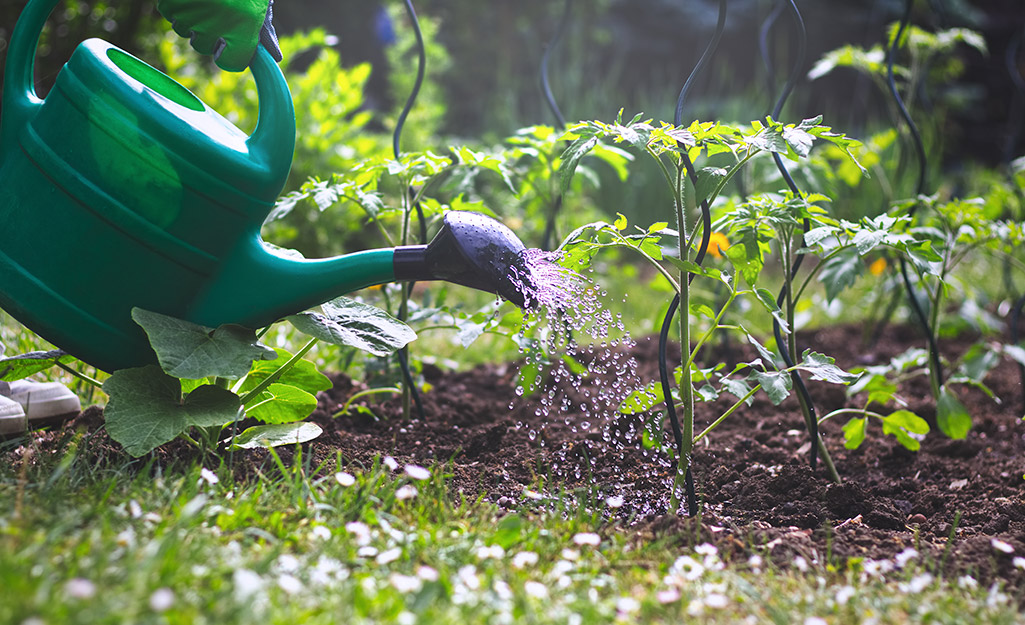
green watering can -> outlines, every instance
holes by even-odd
[[[260,101],[259,123],[249,137],[171,78],[107,42],[93,38],[80,44],[59,74],[48,96],[41,100],[33,89],[33,64],[39,33],[58,0],[29,0],[11,37],[0,121],[0,307],[40,335],[84,361],[108,371],[156,362],[145,335],[129,316],[136,306],[213,327],[227,322],[257,328],[357,289],[398,280],[445,280],[496,293],[522,306],[524,297],[511,275],[523,275],[524,246],[506,226],[475,213],[450,212],[431,245],[369,250],[321,260],[294,259],[277,253],[261,240],[260,230],[289,174],[295,139],[294,109],[285,79],[267,51],[260,47],[251,66]]]

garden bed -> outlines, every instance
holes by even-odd
[[[307,455],[330,464],[339,452],[345,462],[368,465],[381,455],[391,455],[401,464],[450,463],[452,490],[473,499],[480,496],[506,509],[553,505],[564,489],[577,505],[602,506],[611,522],[637,534],[637,540],[712,541],[725,553],[741,559],[757,552],[782,565],[806,562],[845,566],[853,562],[890,560],[911,547],[949,574],[971,573],[982,583],[999,577],[1014,586],[1025,586],[1025,572],[1013,559],[1025,555],[1025,428],[1020,413],[1020,379],[1016,365],[1004,362],[985,381],[1004,402],[1001,406],[973,388],[961,396],[973,413],[973,429],[965,440],[950,440],[936,430],[926,437],[919,452],[910,452],[870,424],[869,439],[853,452],[842,447],[841,421],[824,423],[823,434],[845,483],[832,485],[824,469],[812,473],[807,464],[807,443],[800,411],[792,397],[776,408],[763,395],[725,421],[695,450],[695,478],[706,507],[699,522],[667,513],[672,472],[665,461],[639,444],[641,416],[599,418],[581,413],[538,414],[536,401],[516,395],[517,365],[483,366],[464,372],[447,372],[428,366],[424,375],[433,388],[422,396],[427,419],[402,420],[398,399],[373,406],[378,419],[362,414],[331,417],[357,388],[345,375],[334,375],[335,388],[323,394],[312,420],[324,428],[324,434],[308,445]],[[870,345],[862,346],[859,326],[841,326],[803,334],[798,343],[837,357],[837,364],[845,368],[881,363],[922,341],[912,328],[890,327]],[[911,409],[932,422],[934,415],[927,380],[921,376],[899,390]],[[644,339],[630,349],[642,380],[656,377],[656,341]],[[842,387],[812,382],[810,388],[821,413],[848,403]],[[266,466],[266,451],[237,452],[233,460],[243,472]],[[575,390],[568,382],[556,384],[558,393],[584,394],[602,382],[593,375]],[[698,427],[729,406],[698,404]],[[951,357],[970,346],[970,338],[944,342],[943,352]],[[156,453],[179,458],[186,447],[178,440]],[[749,359],[748,346],[733,346],[732,357]],[[92,449],[107,447],[100,432]]]

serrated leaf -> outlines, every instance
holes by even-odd
[[[767,394],[770,400],[774,405],[778,405],[787,398],[792,387],[791,377],[788,373],[778,371],[766,372],[754,371],[750,374],[748,379],[762,386],[762,388]]]
[[[341,297],[321,305],[323,313],[309,311],[288,317],[288,321],[305,334],[335,345],[354,347],[378,356],[387,356],[416,339],[417,335],[409,326],[380,309],[348,298]]]
[[[778,359],[776,355],[763,345],[749,333],[745,333],[748,340],[756,349],[764,360],[769,363],[776,363]]]
[[[811,374],[811,379],[828,382],[834,384],[848,385],[858,380],[861,375],[849,373],[835,365],[835,359],[807,349],[802,353],[802,360],[796,367]]]
[[[852,248],[840,252],[825,262],[818,278],[825,288],[826,302],[832,302],[845,290],[854,284],[857,279],[864,271],[864,265],[856,251]]]
[[[193,425],[208,427],[230,423],[237,418],[239,404],[237,396],[225,389],[209,385],[196,389],[183,402],[181,394],[181,383],[153,364],[143,367],[117,371],[103,383],[103,389],[110,398],[104,412],[106,430],[111,438],[121,444],[130,455],[138,457],[177,437]]]
[[[848,449],[856,449],[864,442],[866,435],[866,431],[867,419],[863,417],[857,417],[850,420],[842,427],[845,441],[844,446]]]
[[[62,350],[51,350],[49,351],[36,351],[0,359],[0,381],[10,382],[22,379],[50,368],[63,360],[71,360],[70,356]]]
[[[755,288],[753,291],[757,299],[770,314],[779,325],[783,334],[790,334],[790,329],[786,319],[782,311],[777,304],[775,298],[771,292],[763,288]]]
[[[723,251],[727,258],[749,286],[755,285],[764,265],[764,258],[760,247],[753,233],[748,233],[737,243],[732,244]]]
[[[760,149],[775,153],[786,154],[788,145],[781,131],[773,127],[765,127],[756,136],[747,138],[747,142],[751,145]]]
[[[724,168],[714,167],[709,167],[701,169],[697,173],[697,183],[695,186],[695,201],[699,204],[706,202],[719,185],[728,175],[728,170]]]
[[[317,424],[304,422],[273,425],[262,425],[248,428],[237,436],[232,443],[233,447],[242,449],[267,448],[304,443],[319,437],[323,431]]]
[[[784,139],[797,155],[803,158],[808,156],[814,142],[814,137],[803,129],[799,127],[793,128],[785,127],[782,134]]]
[[[744,397],[751,391],[751,387],[744,380],[725,377],[721,379],[720,383],[722,390],[740,399]],[[747,406],[753,404],[753,396],[746,399]]]
[[[972,425],[971,416],[967,409],[945,385],[941,390],[936,402],[937,418],[937,423],[941,431],[949,437],[955,439],[961,439],[965,438]]]
[[[227,324],[214,329],[165,315],[137,308],[132,308],[132,319],[143,328],[163,370],[171,376],[182,379],[200,379],[208,377],[239,378],[247,374],[255,360],[275,359],[276,353],[268,347],[259,344],[254,331],[239,325]]]

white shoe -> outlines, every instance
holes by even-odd
[[[0,436],[15,434],[21,434],[27,430],[27,418],[22,406],[17,402],[0,394]]]
[[[9,398],[20,404],[31,427],[34,421],[46,420],[55,417],[74,414],[81,412],[81,403],[78,397],[72,391],[62,384],[55,382],[40,383],[27,380],[19,380],[10,383]]]

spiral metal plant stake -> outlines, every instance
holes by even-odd
[[[425,77],[426,59],[425,45],[418,18],[411,0],[405,0],[405,7],[413,28],[417,44],[418,60],[417,76],[412,90],[398,118],[393,135],[393,157],[398,161],[401,155],[400,142],[402,131],[422,86]],[[416,388],[410,368],[408,346],[398,349],[397,356],[406,386],[422,421],[426,418],[419,392]],[[420,240],[422,244],[427,243],[427,226],[422,207],[418,201],[415,205],[418,217]],[[415,282],[410,282],[406,287],[406,295],[401,302],[400,319],[404,321],[407,315],[407,299],[411,294]],[[403,227],[403,243],[408,237],[408,212]],[[412,196],[412,189],[408,189],[407,195]],[[404,403],[409,404],[407,399]]]
[[[785,5],[784,0],[775,1],[771,11],[763,22],[759,32],[759,49],[766,74],[766,82],[768,93],[774,93],[776,80],[775,70],[771,61],[771,55],[769,49],[769,35],[774,25],[783,12]]]
[[[804,415],[811,442],[809,463],[812,470],[816,470],[820,454],[834,480],[839,482],[840,478],[824,443],[819,436],[817,413],[814,403],[800,373],[795,368],[789,373]],[[785,103],[800,77],[806,54],[807,35],[803,19],[798,8],[793,0],[786,0],[798,32],[797,42],[798,46],[796,58],[786,82],[772,112],[773,118],[778,120]],[[773,323],[774,337],[782,359],[787,368],[793,368],[795,363],[782,333],[781,324],[774,318]],[[772,152],[772,158],[791,192],[799,198],[803,195],[777,152]],[[794,279],[803,263],[804,256],[799,254],[790,269],[790,280]],[[790,295],[788,287],[785,283],[776,301],[777,306],[781,307]],[[810,219],[804,218],[802,226],[802,247],[804,234],[810,229]]]
[[[1022,131],[1022,118],[1017,112],[1021,110],[1022,104],[1025,100],[1025,78],[1020,71],[1018,65],[1018,60],[1025,34],[1025,28],[1017,34],[1008,47],[1005,59],[1007,70],[1016,89],[1015,96],[1012,102],[1010,119],[1011,125],[1005,150],[1005,161],[1012,161],[1014,154],[1014,150]],[[1011,343],[1017,345],[1020,338],[1020,324],[1023,311],[1025,307],[1025,293],[1015,303],[1010,314],[1009,325]],[[1018,363],[1022,389],[1022,411],[1025,412],[1025,364]],[[1025,197],[1019,194],[1020,199],[1025,209]]]
[[[913,0],[905,0],[905,11],[896,34],[889,49],[887,64],[887,82],[892,96],[902,117],[909,129],[918,159],[919,168],[915,193],[915,202],[908,211],[908,215],[912,222],[918,207],[918,197],[924,193],[925,186],[927,158],[919,131],[904,103],[897,88],[894,73],[894,67],[896,51],[904,32],[909,27]],[[943,386],[943,374],[939,351],[929,319],[916,294],[909,274],[907,261],[904,256],[899,256],[899,263],[902,279],[909,299],[909,303],[927,338],[930,359],[934,373],[933,383],[937,390]]]
[[[696,516],[699,512],[690,457],[693,443],[693,419],[688,419],[682,429],[673,401],[667,363],[667,352],[668,336],[673,319],[681,303],[680,295],[676,294],[670,304],[661,326],[658,349],[658,361],[660,380],[668,417],[672,428],[678,455],[678,467],[685,466],[685,488],[689,516]],[[674,118],[674,127],[682,124],[683,106],[693,82],[697,75],[707,64],[717,47],[724,31],[728,0],[720,0],[717,26],[712,38],[687,79],[678,97]],[[702,220],[702,240],[694,261],[699,267],[702,263],[709,245],[711,230],[710,208],[707,199],[701,202]],[[685,207],[677,202],[678,235],[680,239],[681,257],[684,253]],[[697,185],[697,175],[685,147],[681,142],[681,158],[692,184]],[[685,281],[681,280],[681,288],[687,288],[697,275],[691,272]],[[683,376],[689,385],[689,375],[686,371]],[[681,350],[687,350],[690,346],[681,344]]]
[[[566,0],[562,16],[552,39],[545,48],[540,67],[540,86],[547,105],[556,120],[557,125],[560,130],[565,130],[567,122],[553,95],[549,79],[549,60],[553,51],[558,45],[568,28],[571,21],[573,0]],[[563,202],[563,197],[561,192],[554,198],[543,235],[541,249],[550,251],[555,230],[555,222]]]

